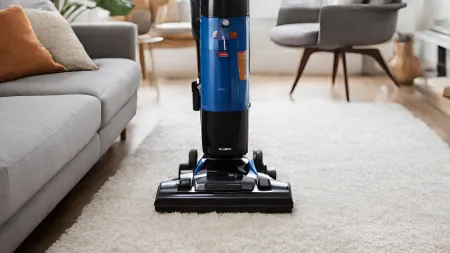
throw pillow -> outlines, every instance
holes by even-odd
[[[65,67],[67,71],[97,70],[98,68],[88,55],[69,23],[62,15],[57,12],[53,12],[31,9],[25,9],[26,14],[37,37],[42,44],[50,53],[55,61]]]
[[[4,9],[9,7],[10,6],[15,5],[19,5],[23,8],[38,9],[50,11],[57,11],[57,10],[54,4],[49,0],[1,0],[0,5],[0,9]]]
[[[46,48],[42,46],[35,34],[27,17],[21,6],[13,6],[0,11],[0,24],[9,24],[0,27],[0,36],[1,40],[0,47],[0,82],[10,81],[24,77],[42,74],[46,74],[60,72],[64,71],[64,67],[53,60],[51,55]]]

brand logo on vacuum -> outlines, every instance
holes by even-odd
[[[233,149],[229,148],[219,148],[219,151],[230,151]]]

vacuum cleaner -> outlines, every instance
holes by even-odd
[[[247,158],[248,149],[249,103],[249,0],[198,0],[191,0],[193,33],[199,43],[198,51],[200,68],[198,80],[192,83],[193,109],[200,112],[203,156],[199,159],[197,149],[190,150],[186,163],[180,163],[177,178],[160,183],[154,205],[157,212],[191,212],[200,213],[211,212],[226,213],[231,212],[292,213],[293,205],[290,183],[277,179],[276,171],[268,170],[263,160],[263,151],[254,149],[252,157]]]

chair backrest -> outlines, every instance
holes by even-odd
[[[398,10],[407,6],[403,3],[393,3],[389,4],[373,4],[334,6],[324,6],[321,11],[319,41],[317,46],[321,48],[330,49],[353,46],[361,46],[381,44],[392,38],[396,30],[398,14]],[[354,24],[358,24],[356,27]]]
[[[149,9],[139,9],[135,8],[127,15],[126,20],[133,23],[137,25],[138,29],[138,34],[140,35],[148,33],[150,31],[152,24],[152,17],[151,13]]]
[[[138,28],[138,34],[140,35],[145,34],[149,32],[152,24],[152,15],[150,9],[150,4],[149,0],[134,0],[135,7],[132,10],[125,18],[125,20],[136,24]]]

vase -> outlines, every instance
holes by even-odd
[[[411,85],[416,77],[420,76],[421,72],[421,65],[419,59],[415,56],[414,51],[414,42],[412,41],[404,42],[396,41],[394,47],[394,56],[392,60],[388,64],[390,68],[392,73],[396,79],[400,84],[406,84]]]

